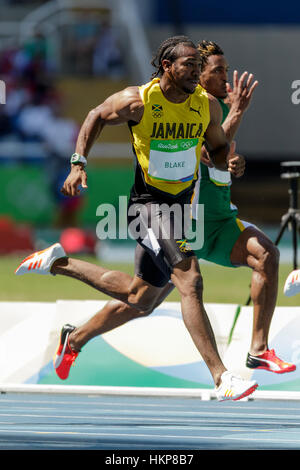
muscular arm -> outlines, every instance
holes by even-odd
[[[76,145],[76,152],[87,157],[94,142],[99,136],[105,125],[116,125],[131,121],[139,122],[143,114],[143,104],[139,94],[138,87],[129,87],[109,97],[101,104],[89,112],[80,130]]]
[[[210,158],[214,165],[217,169],[226,171],[228,166],[227,160],[230,148],[229,144],[223,129],[221,125],[222,117],[222,111],[220,106],[216,99],[210,95],[209,96],[210,121],[205,134],[206,146],[209,153]]]
[[[138,87],[129,87],[109,97],[101,104],[89,112],[79,132],[76,144],[76,153],[82,155],[87,158],[92,146],[101,133],[105,125],[116,125],[131,121],[139,122],[143,116],[144,108],[142,101],[140,97]],[[79,188],[80,184],[83,188],[87,188],[87,175],[84,168],[80,163],[76,165],[71,165],[71,170],[63,185],[61,192],[67,196],[75,196],[80,193]]]

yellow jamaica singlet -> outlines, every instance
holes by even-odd
[[[138,89],[144,105],[144,112],[141,120],[138,124],[130,123],[129,125],[132,135],[133,150],[137,161],[134,191],[137,196],[152,195],[176,198],[191,190],[197,177],[197,171],[199,166],[201,149],[204,139],[204,135],[210,120],[209,103],[206,91],[199,84],[194,92],[182,103],[172,103],[164,97],[159,84],[160,79],[156,78]]]

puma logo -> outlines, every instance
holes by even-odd
[[[199,114],[199,116],[201,116],[200,111],[195,109],[191,107],[190,106],[190,111],[191,111],[195,112]]]

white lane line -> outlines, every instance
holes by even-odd
[[[243,403],[229,404],[231,403],[222,404],[213,400],[205,403],[200,399],[199,400],[188,398],[181,404],[171,403],[172,397],[165,403],[147,403],[147,397],[145,397],[145,402],[135,403],[131,403],[127,400],[119,402],[112,401],[108,402],[102,399],[104,398],[99,396],[99,400],[92,400],[94,401],[84,400],[80,401],[70,400],[61,401],[57,400],[51,400],[50,403],[45,400],[22,400],[6,399],[0,400],[0,408],[5,406],[5,402],[14,403],[21,405],[23,402],[26,407],[30,404],[48,404],[48,406],[52,404],[55,406],[60,405],[76,406],[81,405],[86,407],[100,406],[119,406],[123,408],[125,404],[128,407],[141,407],[141,409],[148,408],[156,408],[160,407],[165,408],[167,403],[168,408],[184,408],[193,406],[196,410],[197,406],[197,402],[199,402],[199,406],[211,406],[215,405],[217,410],[217,408],[229,410],[236,410],[237,412],[247,410],[263,410],[282,411],[283,408],[289,411],[298,411],[300,414],[300,406],[291,408],[287,407],[285,401],[282,406],[275,407],[274,405],[266,408],[266,402],[264,402],[264,406],[256,406],[254,401],[253,404]],[[164,397],[158,399],[167,401]],[[149,399],[153,399],[153,397],[149,397]]]
[[[161,426],[157,426],[160,422],[164,429],[183,429],[187,432],[194,429],[201,431],[204,429],[223,430],[241,429],[245,432],[251,431],[247,425],[255,426],[257,428],[253,431],[262,431],[258,426],[273,426],[269,429],[263,429],[263,431],[274,432],[284,425],[286,428],[280,431],[285,433],[289,432],[300,433],[300,421],[291,423],[290,420],[284,421],[279,419],[271,420],[256,420],[244,421],[242,425],[238,422],[228,427],[226,421],[222,422],[217,418],[208,420],[211,423],[217,423],[217,427],[206,427],[202,420],[194,420],[189,424],[182,426],[175,417],[171,418],[157,417],[146,417],[138,416],[134,417],[112,416],[89,416],[89,417],[78,415],[71,416],[30,414],[18,415],[11,413],[7,413],[3,416],[10,418],[29,418],[34,421],[30,424],[19,421],[12,424],[19,427],[25,425],[35,427],[41,423],[35,423],[34,419],[48,419],[48,423],[43,423],[46,426],[75,426],[74,421],[92,421],[96,424],[84,424],[85,428],[96,425],[99,427],[106,422],[110,423],[117,428],[119,422],[125,423],[128,426],[136,424],[140,428],[139,422],[142,422],[145,428],[153,428],[156,423],[156,427],[161,428]],[[298,425],[299,429],[289,429],[291,425]],[[6,425],[10,427],[12,423],[9,422],[2,422],[2,425]],[[53,423],[52,418],[59,421]],[[145,421],[149,423],[149,427],[145,425]],[[65,422],[69,419],[69,423]],[[276,426],[276,430],[272,428]]]
[[[179,411],[180,414],[183,414],[197,416],[215,416],[232,418],[233,417],[263,417],[261,418],[270,417],[279,417],[295,419],[295,418],[300,417],[300,408],[281,408],[283,407],[262,408],[257,407],[255,408],[242,406],[238,408],[234,405],[229,407],[226,403],[226,411],[219,410],[217,406],[214,409],[210,408],[204,411],[197,410],[197,408],[187,410],[185,405],[167,405],[168,410],[166,410],[166,404],[144,404],[137,404],[119,403],[115,404],[114,402],[108,403],[103,403],[95,402],[86,404],[82,402],[74,402],[56,402],[47,406],[37,408],[44,411],[50,410],[50,412],[58,406],[56,405],[65,405],[70,409],[70,413],[72,413],[72,407],[80,405],[87,411],[90,407],[96,406],[100,408],[104,406],[113,406],[113,408],[105,409],[105,411],[123,413],[135,413],[140,412],[147,414],[144,408],[149,408],[149,414],[150,412],[150,408],[164,408],[163,413],[173,414],[173,407],[175,412]],[[27,411],[32,409],[36,410],[36,407],[30,406],[40,402],[24,402],[24,406],[20,405],[19,400],[16,402],[20,406],[13,406],[14,410],[25,410]],[[7,406],[2,402],[0,402],[0,417],[3,411],[7,411]],[[268,413],[271,412],[278,411],[277,415]],[[122,410],[116,410],[116,406],[120,406]],[[233,414],[231,410],[236,410]],[[285,411],[285,415],[281,413]],[[12,400],[10,403],[14,403]],[[138,407],[141,409],[136,409]],[[176,409],[181,408],[181,410]],[[291,414],[286,414],[287,412]]]
[[[191,417],[195,419],[200,418],[198,419],[204,418],[217,421],[221,419],[234,419],[241,420],[250,419],[252,423],[253,419],[272,419],[280,421],[283,420],[300,420],[300,415],[290,414],[279,414],[281,415],[262,413],[236,413],[208,412],[183,411],[175,413],[171,411],[165,410],[159,412],[159,416],[153,418],[158,419],[162,419],[164,417],[171,417],[174,419],[188,419]],[[114,418],[118,413],[118,418],[126,419],[137,418],[142,414],[142,419],[149,419],[153,417],[153,413],[143,410],[119,410],[112,409],[98,410],[100,411],[93,410],[94,415],[91,415],[84,410],[81,415],[74,415],[72,409],[69,410],[69,414],[66,414],[66,410],[64,408],[64,414],[49,415],[38,413],[36,409],[33,410],[37,413],[30,413],[26,406],[23,413],[12,412],[10,413],[4,413],[0,411],[0,416],[29,417],[39,417],[46,418],[55,416],[64,419],[74,418],[81,419],[102,419],[106,417]],[[51,413],[59,410],[51,409]]]
[[[54,431],[50,431],[44,432],[24,430],[25,431],[4,430],[0,429],[0,433],[21,434],[29,434],[33,436],[41,435],[54,435],[58,436],[61,435],[73,437],[77,435],[81,437],[82,439],[89,436],[93,438],[103,437],[108,438],[106,437],[133,439],[131,438],[140,439],[161,439],[163,442],[167,439],[171,439],[175,441],[179,440],[194,441],[198,441],[205,440],[206,442],[213,441],[223,442],[230,441],[250,442],[254,443],[258,442],[261,444],[267,443],[280,444],[286,443],[291,444],[295,443],[299,445],[300,439],[264,438],[262,442],[262,437],[254,438],[247,436],[243,437],[229,436],[224,437],[218,436],[187,436],[151,434],[138,434],[116,433],[109,433],[105,432],[101,433],[97,432],[96,433],[78,432]]]
[[[259,429],[255,428],[252,430],[240,428],[236,426],[225,427],[215,426],[201,426],[201,428],[194,426],[187,427],[181,425],[169,426],[167,425],[163,427],[165,432],[176,432],[176,436],[179,436],[178,431],[184,431],[183,437],[193,437],[188,433],[193,432],[195,436],[195,431],[203,433],[207,431],[210,433],[214,432],[215,436],[210,436],[213,438],[219,437],[221,439],[231,438],[229,434],[242,433],[241,439],[249,439],[247,437],[260,432],[261,436],[260,439],[264,439],[266,435],[272,436],[280,435],[280,440],[282,437],[282,432],[279,428],[273,429]],[[73,431],[70,431],[68,425],[63,426],[59,426],[60,431],[55,430],[58,426],[55,424],[50,425],[35,426],[35,429],[24,429],[25,432],[31,432],[34,434],[54,434],[58,433],[79,435],[78,434],[96,435],[101,431],[101,427],[98,431],[93,425],[85,425],[80,427],[80,430],[76,429],[76,426],[72,426]],[[148,436],[156,436],[155,431],[162,431],[162,426],[153,424],[148,426],[144,425],[137,426],[139,431],[148,431]],[[21,433],[23,430],[17,423],[11,423],[8,428],[5,428],[5,432],[16,432]],[[284,436],[287,441],[288,436],[298,435],[300,442],[300,434],[299,430],[294,430],[284,429]],[[105,432],[110,431],[111,433],[115,433],[120,430],[118,425],[110,424],[112,425],[105,426]],[[132,433],[137,431],[136,427],[129,435],[136,435]],[[224,437],[220,434],[226,432],[227,436]],[[6,423],[0,423],[3,427]],[[196,436],[200,438],[205,436]],[[1,433],[0,435],[0,443],[1,441]]]

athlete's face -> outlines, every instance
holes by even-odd
[[[178,49],[178,55],[175,61],[170,65],[169,70],[169,76],[176,87],[182,92],[188,94],[193,94],[196,88],[199,83],[200,71],[200,55],[197,49],[190,47],[181,45]]]
[[[201,72],[200,81],[201,86],[209,93],[214,96],[218,98],[224,99],[227,95],[227,91],[226,84],[228,80],[228,65],[223,55],[212,55],[208,57],[208,60],[204,67],[203,71]]]

